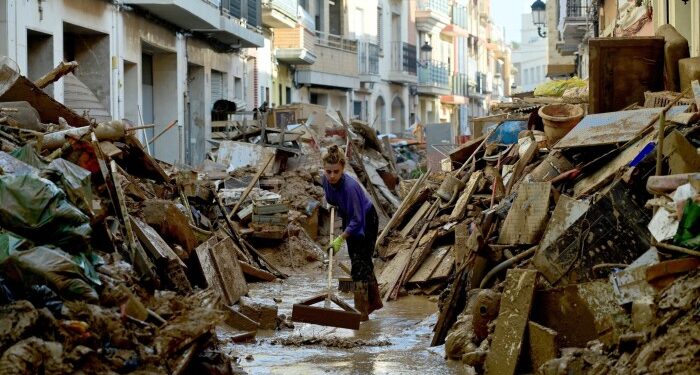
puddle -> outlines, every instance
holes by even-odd
[[[442,347],[431,348],[432,328],[437,318],[437,305],[424,296],[407,296],[385,304],[384,308],[373,313],[368,322],[363,322],[359,331],[300,323],[295,323],[295,328],[281,331],[259,331],[254,344],[233,344],[230,348],[242,358],[240,365],[250,374],[441,374],[466,374],[461,363],[444,361]],[[325,289],[325,271],[320,269],[292,275],[288,279],[277,283],[259,283],[249,284],[250,296],[270,301],[274,298],[280,299],[279,314],[291,315],[292,305],[300,300],[322,293]],[[293,335],[308,337],[343,337],[368,341],[387,340],[392,344],[385,346],[365,346],[348,349],[320,346],[285,346],[272,344],[273,338],[285,338]],[[339,297],[352,305],[352,293],[337,293]],[[253,360],[242,359],[252,354]]]

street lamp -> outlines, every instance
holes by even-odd
[[[432,46],[428,43],[427,39],[422,46],[420,48],[420,60],[418,63],[419,66],[425,68],[430,60],[431,58]]]
[[[537,26],[538,35],[542,38],[545,38],[547,34],[546,30],[542,32],[542,30],[546,24],[546,4],[540,0],[536,0],[531,6],[532,16],[534,25]]]

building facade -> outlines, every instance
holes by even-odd
[[[239,110],[251,110],[267,102],[271,107],[296,102],[320,104],[333,111],[338,110],[347,118],[360,118],[381,132],[408,134],[413,124],[451,123],[451,135],[470,135],[469,118],[487,113],[490,101],[509,95],[512,84],[510,50],[503,41],[502,32],[491,21],[488,1],[452,0],[21,0],[0,0],[0,55],[15,61],[21,73],[36,80],[63,60],[79,62],[77,71],[45,88],[45,92],[77,111],[99,120],[125,119],[135,124],[155,124],[141,135],[145,143],[175,123],[148,147],[157,159],[172,163],[199,164],[211,148],[211,108],[219,98],[235,102]]]
[[[532,91],[539,85],[546,81],[547,59],[547,39],[542,37],[538,34],[537,27],[532,23],[532,13],[522,14],[522,25],[520,42],[513,47],[512,55],[513,65],[516,70],[514,77],[515,87],[515,92],[525,92]]]
[[[47,93],[80,113],[87,112],[98,120],[109,119],[126,119],[135,124],[155,124],[155,128],[146,132],[147,139],[151,139],[175,120],[177,125],[160,136],[150,147],[153,155],[166,162],[196,164],[202,161],[208,149],[212,103],[221,98],[251,105],[248,95],[252,81],[248,71],[246,50],[263,46],[264,40],[260,31],[261,7],[258,0],[235,1],[173,0],[126,0],[122,1],[80,0],[45,1],[37,0],[0,0],[0,43],[0,53],[16,62],[21,73],[34,80],[40,77],[62,60],[77,61],[80,65],[73,75],[67,76],[45,89]]]
[[[691,57],[700,56],[700,0],[653,0],[637,1],[633,0],[617,1],[593,0],[550,0],[547,4],[548,55],[547,76],[553,79],[577,75],[583,78],[588,78],[588,39],[596,37],[632,37],[653,36],[660,25],[671,24],[688,40]]]

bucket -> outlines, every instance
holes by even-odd
[[[570,130],[574,128],[583,117],[584,113],[582,108],[578,105],[566,104],[550,104],[540,108],[538,112],[539,116],[543,119],[545,136],[547,136],[550,147],[567,134]]]

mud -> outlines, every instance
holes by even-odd
[[[319,246],[302,231],[294,230],[294,225],[288,225],[288,234],[297,232],[297,235],[290,235],[280,246],[266,248],[258,247],[258,250],[277,267],[285,271],[289,271],[295,273],[305,270],[311,271],[322,267],[321,261],[324,259],[324,253]]]
[[[426,297],[410,295],[385,304],[384,308],[371,315],[369,322],[363,322],[358,331],[298,323],[294,323],[294,330],[268,331],[259,331],[255,344],[227,344],[226,351],[241,359],[251,354],[255,359],[239,363],[249,374],[445,374],[470,374],[463,364],[455,361],[444,361],[444,347],[430,347],[433,326],[437,319],[437,306]],[[290,317],[293,303],[323,292],[326,288],[325,267],[294,273],[289,279],[276,283],[249,283],[250,295],[271,301],[278,300],[279,313]],[[301,342],[312,343],[303,345],[283,345],[286,339],[299,337]],[[337,277],[345,275],[336,265],[334,269],[334,288],[337,288]],[[352,294],[339,292],[339,297],[352,305]],[[349,264],[347,254],[343,249],[338,260]],[[381,346],[353,344],[378,344],[386,341],[390,344]],[[342,345],[353,343],[349,348]],[[314,338],[319,339],[319,343],[314,343]]]
[[[313,337],[289,336],[289,337],[270,340],[270,344],[274,345],[293,346],[304,346],[308,345],[323,346],[331,348],[337,348],[348,349],[360,347],[378,347],[391,345],[390,341],[385,339],[375,340],[370,340],[356,339],[344,337]]]

